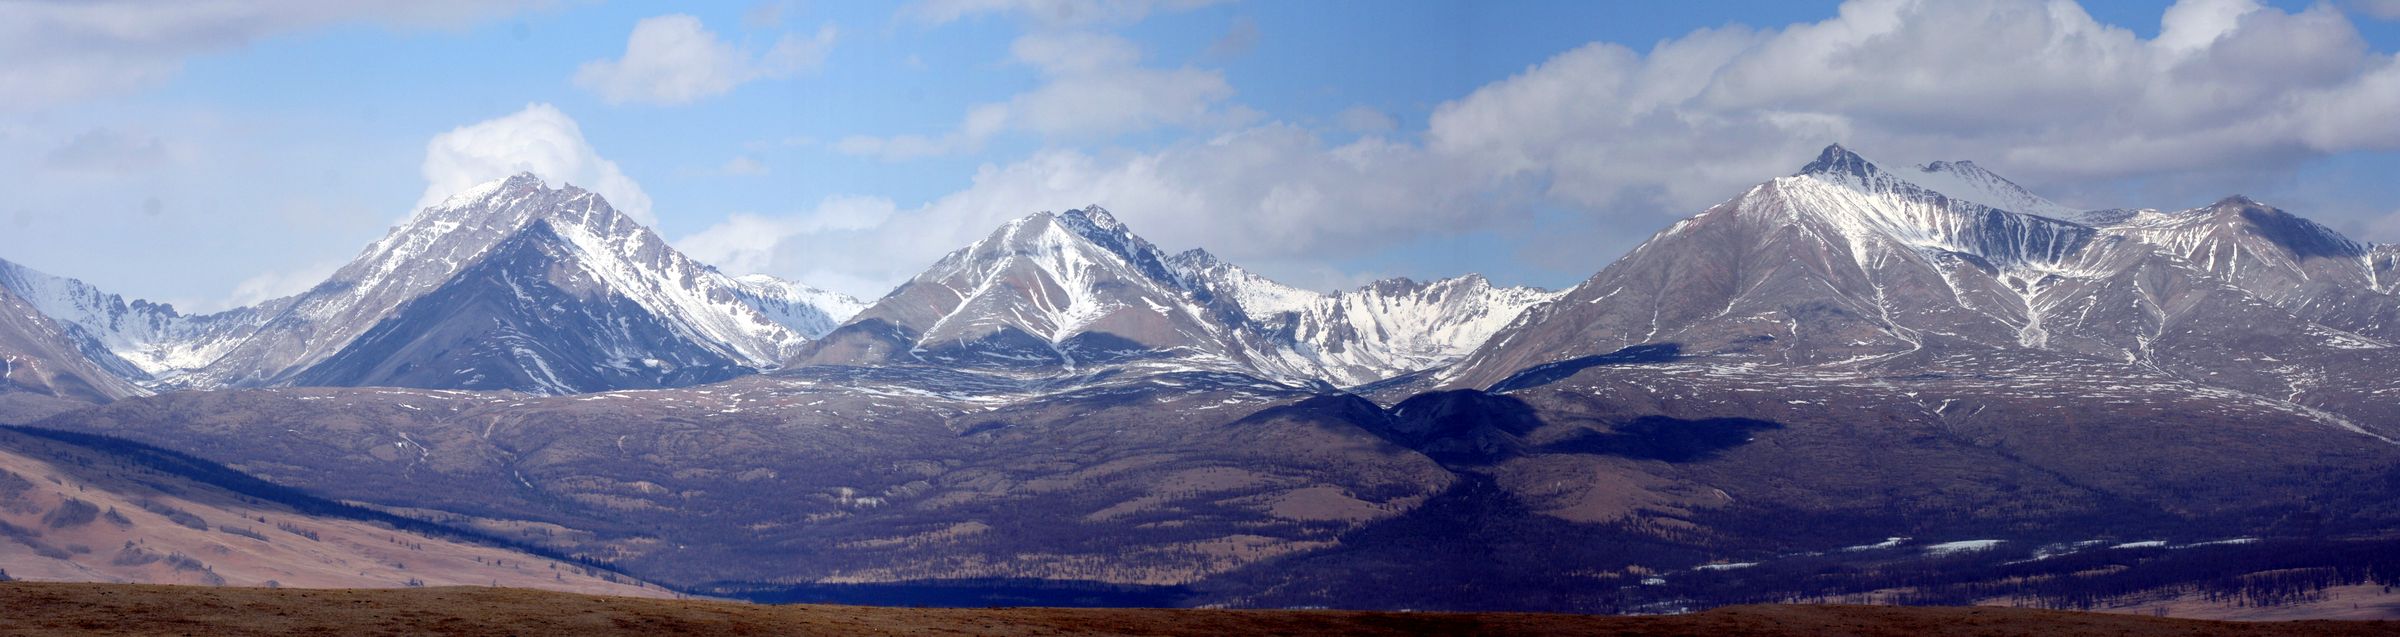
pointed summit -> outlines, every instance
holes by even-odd
[[[2243,194],[2236,193],[2225,197],[2211,204],[2208,208],[2217,210],[2243,208],[2268,208],[2268,206]]]
[[[1881,170],[1874,164],[1863,157],[1838,144],[1832,144],[1823,149],[1816,159],[1802,168],[1797,175],[1816,175],[1848,177],[1865,181]]]
[[[1238,370],[1238,346],[1227,340],[1229,331],[1202,307],[1166,264],[1166,254],[1096,206],[1062,213],[1037,213],[1006,222],[983,239],[950,254],[813,345],[800,358],[805,364],[925,363],[995,371],[1050,373],[1139,360],[1174,360],[1203,367]]]
[[[727,344],[711,340],[684,315],[659,309],[654,290],[622,284],[620,265],[604,254],[595,254],[569,230],[539,218],[494,247],[444,285],[401,306],[335,354],[295,375],[290,384],[309,386],[391,386],[439,389],[512,390],[541,394],[565,394],[624,389],[648,389],[717,381],[744,374],[760,363]]]
[[[1061,215],[1062,218],[1074,220],[1108,231],[1122,231],[1127,228],[1107,210],[1098,205],[1091,205],[1084,208],[1070,211]]]

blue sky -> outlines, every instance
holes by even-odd
[[[1347,286],[1386,276],[1439,277],[1478,271],[1504,283],[1571,286],[1667,223],[1804,164],[1823,143],[1842,142],[1886,163],[1972,158],[2074,206],[2181,208],[2243,191],[2368,239],[2400,242],[2400,124],[2384,121],[2400,101],[2400,7],[2390,3],[2105,2],[2085,5],[1965,0],[1928,8],[1905,2],[1206,2],[1194,0],[930,0],[925,2],[519,3],[428,2],[402,9],[367,2],[263,0],[177,12],[139,4],[19,3],[0,10],[1,55],[20,61],[0,82],[0,208],[0,256],[132,295],[210,309],[292,292],[315,282],[439,190],[521,162],[557,180],[638,193],[657,231],[696,256],[740,273],[756,270],[871,297],[1010,216],[1100,203],[1170,250],[1201,246],[1283,281],[1310,287]],[[2194,25],[2162,38],[2172,8]]]

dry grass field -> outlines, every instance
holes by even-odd
[[[2241,623],[1996,608],[1924,608],[1861,606],[1749,606],[1678,616],[1634,617],[1515,614],[1377,613],[1370,612],[1063,609],[927,609],[798,605],[766,606],[724,602],[607,597],[527,590],[465,587],[368,590],[322,590],[12,582],[0,586],[0,635],[509,635],[513,636],[672,635],[1023,635],[1583,635],[1621,637],[1686,635],[1757,636],[2035,636],[2039,635],[2327,637],[2400,634],[2400,622],[2321,621]]]

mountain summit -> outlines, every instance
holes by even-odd
[[[1093,207],[1059,214],[1038,213],[1010,221],[970,246],[952,252],[810,348],[799,361],[808,364],[863,364],[902,362],[1010,372],[1063,372],[1092,366],[1143,361],[1172,361],[1196,367],[1237,370],[1245,356],[1227,323],[1176,283],[1160,250],[1132,233],[1105,210]]]
[[[1475,275],[1422,284],[1398,279],[1332,295],[1293,288],[1251,273],[1199,249],[1169,256],[1099,206],[1059,213],[1038,213],[1007,222],[980,241],[950,254],[809,349],[801,364],[863,365],[895,362],[1021,373],[1071,373],[1124,365],[1236,372],[1296,385],[1352,386],[1449,363],[1549,292],[1494,286]]]

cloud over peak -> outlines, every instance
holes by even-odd
[[[578,124],[555,106],[536,102],[513,114],[460,127],[438,135],[429,140],[421,171],[428,184],[416,207],[421,209],[441,202],[450,195],[480,184],[526,171],[555,186],[570,183],[598,193],[616,209],[645,224],[656,224],[650,197],[612,161],[602,158],[584,137]]]

